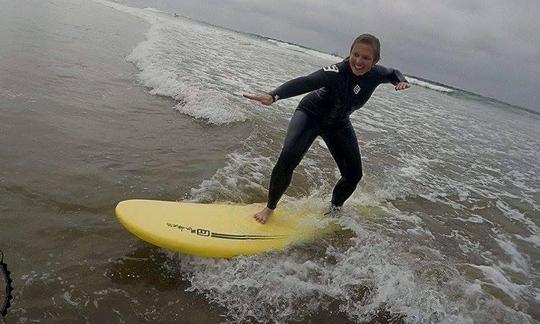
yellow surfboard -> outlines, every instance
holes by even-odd
[[[247,255],[282,249],[292,243],[308,241],[329,229],[328,221],[324,221],[321,210],[315,212],[308,209],[297,209],[285,206],[277,209],[266,224],[260,224],[252,216],[264,206],[260,204],[242,205],[216,204],[206,204],[149,200],[127,200],[119,203],[116,208],[116,216],[127,230],[141,239],[157,246],[179,252],[198,256],[227,258],[239,255]]]

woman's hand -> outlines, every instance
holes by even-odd
[[[273,99],[271,95],[269,94],[264,94],[254,95],[244,94],[243,96],[251,100],[257,101],[264,105],[268,106],[272,104],[273,103]]]
[[[410,84],[407,82],[400,82],[395,86],[395,90],[397,91],[402,90],[404,90],[410,87]]]

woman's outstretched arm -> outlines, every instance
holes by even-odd
[[[409,88],[410,86],[409,82],[407,80],[399,70],[391,68],[387,68],[379,65],[379,69],[383,77],[383,82],[386,83],[391,83],[395,86],[395,90],[403,90]]]
[[[277,100],[284,99],[307,93],[325,86],[329,85],[333,77],[340,73],[336,65],[327,67],[317,71],[309,75],[297,78],[286,82],[274,90],[267,94],[252,95],[244,94],[244,97],[253,100],[258,101],[264,105],[270,105]]]

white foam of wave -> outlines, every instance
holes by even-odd
[[[316,249],[320,250],[314,258],[313,251],[305,251],[303,247],[291,248],[284,252],[251,257],[241,257],[226,261],[191,258],[182,258],[180,267],[190,272],[189,279],[193,285],[190,289],[205,294],[208,299],[227,308],[229,317],[233,322],[254,320],[259,321],[285,322],[292,320],[300,320],[306,316],[324,311],[334,302],[339,302],[339,311],[355,321],[370,320],[381,306],[386,305],[387,309],[394,313],[406,315],[408,320],[414,323],[435,319],[445,322],[458,321],[462,323],[472,323],[471,319],[458,311],[461,306],[450,299],[436,288],[425,282],[424,278],[419,278],[411,256],[397,247],[388,238],[365,230],[354,221],[348,218],[339,222],[356,233],[357,237],[352,238],[348,247],[340,248],[319,242]],[[440,267],[439,271],[445,272],[449,276],[453,274]],[[423,275],[432,276],[423,269]]]
[[[352,116],[351,120],[354,126],[358,127],[366,131],[375,132],[386,133],[387,131],[385,126],[383,122],[377,119],[377,113],[373,111],[370,111],[360,118],[359,116]]]
[[[317,143],[318,143],[320,147],[327,149],[328,149],[328,147],[324,141],[323,139],[319,138],[317,139]]]
[[[418,85],[423,87],[441,92],[450,93],[454,91],[454,90],[438,85],[430,83],[426,81],[419,80],[409,76],[406,76],[407,80],[412,84]]]
[[[405,198],[410,193],[410,189],[406,188],[398,181],[390,180],[395,178],[392,174],[384,175],[388,177],[383,180],[376,175],[365,174],[358,188],[349,199],[347,202],[349,202],[356,206],[383,206],[386,208],[394,207],[391,205],[385,205],[386,202]]]
[[[268,43],[269,42],[278,46],[299,52],[308,54],[315,57],[321,58],[321,59],[329,61],[329,63],[335,63],[339,62],[343,60],[344,59],[340,57],[335,55],[325,53],[311,49],[306,48],[296,45],[284,42],[271,39],[268,39]]]
[[[242,122],[247,120],[247,116],[243,110],[231,110],[232,103],[231,100],[218,96],[210,97],[206,100],[196,100],[201,97],[197,97],[192,100],[190,104],[179,103],[175,107],[176,110],[197,119],[202,119],[207,121],[208,123],[217,125],[226,124],[237,122]]]
[[[481,243],[472,241],[468,235],[464,234],[464,232],[457,230],[451,230],[451,234],[449,235],[442,235],[452,239],[458,244],[460,251],[466,254],[468,254],[481,251],[480,250],[480,244]]]
[[[337,62],[341,62],[343,59],[342,57],[334,55],[321,52],[314,50],[309,49],[305,51],[307,52],[306,53],[316,57],[318,57],[322,59],[337,63]]]
[[[389,221],[405,221],[412,224],[420,226],[424,224],[423,223],[422,218],[421,218],[417,215],[399,210],[399,209],[392,205],[388,205],[383,207],[384,209],[388,214],[393,216],[391,220]],[[416,229],[419,230],[420,228]]]
[[[517,249],[516,245],[506,237],[500,235],[499,238],[495,238],[496,242],[511,259],[511,263],[504,263],[499,260],[499,265],[504,268],[509,269],[516,272],[520,272],[525,275],[529,275],[529,264],[528,257],[520,253]]]
[[[252,152],[245,153],[233,152],[227,155],[227,161],[225,166],[217,171],[211,178],[202,182],[199,187],[191,189],[191,198],[195,201],[216,201],[243,202],[241,201],[251,202],[253,196],[265,197],[266,188],[262,184],[266,177],[267,170],[272,168],[272,164],[269,158],[258,156],[254,156]]]
[[[153,50],[155,46],[151,41],[140,43],[127,58],[127,60],[134,63],[141,71],[139,77],[143,84],[151,89],[150,93],[152,94],[170,97],[178,101],[174,108],[178,111],[198,119],[204,119],[209,123],[217,125],[245,121],[247,116],[241,108],[232,109],[236,104],[231,95],[209,88],[205,88],[204,85],[198,82],[191,82],[182,80],[178,75],[176,71],[171,71],[168,67],[164,66],[158,61],[154,61],[151,57],[155,54]],[[148,34],[152,34],[151,30]]]
[[[414,228],[405,230],[408,235],[414,236],[418,238],[431,239],[435,239],[435,237],[432,232],[428,229],[426,228],[416,227]]]
[[[512,207],[506,202],[502,200],[497,200],[496,207],[508,218],[519,222],[526,226],[532,234],[536,234],[540,233],[540,229],[532,220],[525,216],[525,214],[516,209]]]
[[[507,294],[511,297],[515,299],[519,299],[520,297],[528,292],[528,286],[513,283],[504,273],[501,269],[495,266],[477,265],[469,265],[482,271],[489,283],[490,283],[503,290]]]
[[[540,249],[540,233],[536,233],[527,237],[521,236],[523,235],[516,234],[515,237],[532,244],[536,247]]]
[[[486,222],[492,224],[494,224],[481,216],[476,214],[473,214],[473,215],[467,218],[458,217],[454,218],[463,222],[467,222],[471,223],[480,224]]]
[[[514,169],[507,173],[503,175],[504,179],[511,182],[516,187],[528,192],[535,193],[540,192],[537,186],[534,185],[534,180],[532,182],[531,179],[539,179],[533,170],[529,170],[528,174],[521,173],[519,170]]]
[[[393,314],[406,315],[405,320],[410,323],[480,323],[489,322],[494,315],[508,323],[531,323],[532,319],[521,311],[511,309],[482,290],[481,281],[469,282],[459,274],[450,261],[437,251],[424,246],[415,246],[406,248],[391,238],[380,233],[366,230],[358,216],[345,214],[338,219],[339,224],[355,234],[346,240],[341,240],[337,237],[303,246],[291,247],[281,252],[249,257],[239,257],[229,260],[216,260],[187,257],[181,257],[179,267],[188,273],[186,278],[193,284],[189,290],[200,292],[213,302],[227,308],[227,321],[234,322],[252,321],[265,322],[277,322],[300,321],[314,314],[331,311],[340,313],[354,321],[370,321],[382,306]],[[525,288],[508,281],[502,273],[488,266],[478,266],[488,281],[514,294],[521,294]]]
[[[277,156],[268,157],[259,155],[256,151],[251,149],[246,152],[236,151],[228,154],[225,166],[217,170],[211,178],[203,181],[197,188],[192,188],[190,192],[190,199],[194,201],[205,202],[223,201],[237,203],[266,202],[269,179]],[[331,194],[330,187],[340,176],[334,168],[328,169],[321,169],[317,163],[307,155],[296,171],[306,178],[309,183],[316,184],[304,190],[301,198],[294,198],[289,191],[283,196],[281,202],[285,202],[295,205],[301,204],[304,199],[310,199],[313,203],[319,201],[327,203]],[[245,140],[248,145],[253,145],[253,135]],[[257,145],[264,146],[264,142],[258,142]]]
[[[208,51],[212,51],[205,42],[199,41],[211,35],[219,42],[220,38],[216,33],[228,33],[224,31],[215,31],[210,28],[167,15],[163,15],[162,11],[149,8],[143,9],[134,8],[102,0],[95,0],[100,3],[143,19],[152,25],[146,35],[146,40],[139,44],[126,59],[138,67],[140,71],[138,78],[143,85],[151,89],[150,94],[166,96],[178,101],[175,109],[194,118],[205,120],[209,123],[218,125],[247,120],[247,115],[243,109],[239,108],[238,100],[232,94],[235,89],[244,85],[237,80],[233,80],[226,75],[215,73],[214,67],[221,61],[209,58]],[[218,43],[213,51],[224,45]]]
[[[155,8],[150,7],[147,7],[143,9],[146,10],[158,13],[165,13],[165,12]]]

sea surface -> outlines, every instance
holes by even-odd
[[[268,108],[243,99],[242,93],[266,92],[286,81],[338,62],[341,58],[285,42],[217,27],[152,8],[138,8],[103,0],[0,0],[0,247],[14,279],[14,300],[6,318],[9,323],[224,323],[540,323],[540,114],[411,75],[412,88],[397,93],[391,85],[380,85],[367,105],[352,115],[362,154],[365,177],[337,220],[342,230],[308,244],[291,246],[280,252],[229,259],[206,259],[176,254],[147,244],[125,231],[115,218],[114,207],[120,200],[136,198],[236,203],[265,203],[270,173],[279,154],[287,126],[300,97],[280,101]],[[318,209],[326,208],[339,173],[323,141],[317,139],[297,170],[282,203]]]

